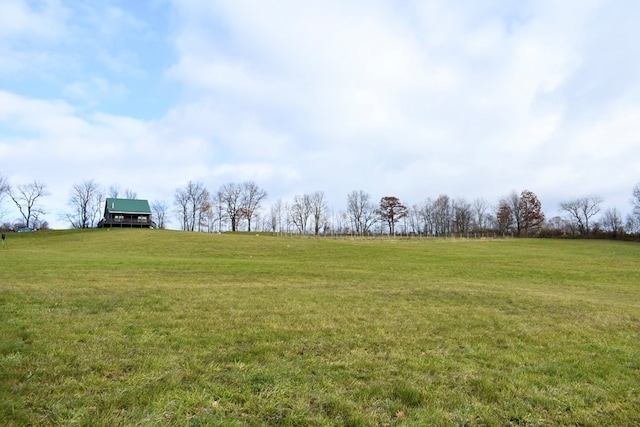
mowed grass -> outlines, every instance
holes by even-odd
[[[12,233],[0,255],[0,419],[3,425],[169,426],[236,425],[330,426],[423,425],[640,425],[640,244],[618,242],[541,240],[322,239],[245,234],[205,234],[152,230],[113,230]]]

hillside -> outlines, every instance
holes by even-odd
[[[87,425],[448,425],[627,425],[640,423],[638,384],[640,353],[640,245],[607,241],[513,240],[456,240],[324,239],[246,234],[204,234],[157,230],[104,230],[12,233],[0,255],[0,279],[0,417],[9,425],[54,425],[72,423]]]

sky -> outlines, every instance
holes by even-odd
[[[408,206],[442,194],[471,201],[482,197],[492,206],[512,191],[533,190],[548,218],[558,215],[560,202],[593,195],[603,198],[603,207],[629,213],[632,190],[640,178],[640,2],[629,0],[414,0],[168,0],[79,2],[71,0],[0,0],[0,172],[13,186],[37,181],[46,184],[49,195],[42,199],[46,219],[53,228],[69,228],[64,219],[73,185],[88,180],[135,191],[140,198],[172,204],[176,189],[190,181],[201,182],[213,193],[225,183],[254,181],[268,192],[265,207],[279,199],[290,201],[295,195],[323,191],[331,210],[345,210],[347,193],[364,189],[374,200],[394,195]],[[5,200],[3,222],[18,219],[20,214]],[[179,228],[176,218],[168,226]]]

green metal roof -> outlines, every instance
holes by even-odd
[[[151,214],[150,206],[147,200],[127,199],[107,198],[105,211],[112,213],[142,214]]]

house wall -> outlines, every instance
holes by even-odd
[[[103,223],[103,227],[152,227],[151,215],[146,214],[133,214],[107,213]]]

